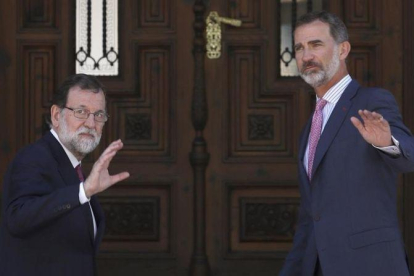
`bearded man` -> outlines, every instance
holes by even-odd
[[[81,169],[81,160],[96,148],[101,138],[103,126],[108,119],[104,87],[96,78],[82,74],[70,76],[61,86],[54,97],[51,109],[50,131],[35,143],[26,147],[20,151],[10,165],[5,176],[3,185],[2,222],[0,230],[0,275],[96,275],[95,256],[104,232],[104,216],[95,195],[129,176],[126,171],[115,175],[109,175],[108,167],[113,157],[124,146],[120,140],[112,142],[105,150],[93,166],[90,174],[86,179]]]
[[[302,16],[297,23],[294,33],[296,62],[302,78],[315,89],[316,97],[316,108],[301,134],[298,159],[298,170],[301,201],[293,246],[280,273],[281,276],[311,276],[315,275],[336,276],[387,276],[394,275],[405,276],[409,275],[403,241],[399,228],[396,203],[397,193],[397,175],[401,172],[414,171],[414,138],[403,122],[395,100],[391,93],[379,88],[363,88],[348,74],[346,60],[351,48],[346,27],[337,16],[326,12],[314,12]]]

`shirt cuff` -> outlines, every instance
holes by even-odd
[[[401,153],[401,151],[399,147],[399,142],[400,141],[396,140],[393,136],[391,137],[394,144],[394,145],[389,146],[385,147],[377,147],[373,145],[376,148],[392,156],[399,156]]]
[[[90,201],[90,198],[87,198],[86,194],[85,193],[83,182],[80,183],[79,194],[79,198],[80,204],[83,204]]]

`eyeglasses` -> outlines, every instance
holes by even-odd
[[[107,114],[103,111],[98,111],[94,113],[91,113],[89,110],[81,108],[76,109],[70,108],[65,106],[64,108],[71,110],[76,118],[85,120],[88,119],[90,114],[93,114],[94,116],[94,120],[97,122],[106,122],[110,116]]]

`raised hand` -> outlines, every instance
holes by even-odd
[[[105,150],[94,164],[92,170],[87,178],[84,183],[85,195],[89,198],[94,195],[107,189],[116,183],[125,179],[129,177],[129,172],[122,172],[118,174],[114,175],[109,175],[108,168],[111,161],[118,151],[124,146],[122,142],[119,138],[119,140],[112,142]]]
[[[357,117],[350,117],[353,124],[358,130],[364,139],[369,143],[375,146],[379,147],[383,147],[390,146],[393,144],[391,136],[391,131],[390,126],[387,120],[385,120],[381,114],[375,112],[371,112],[367,110],[359,110],[358,112],[361,117],[363,121],[362,123]]]

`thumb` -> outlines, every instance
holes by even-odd
[[[111,185],[112,185],[125,179],[129,177],[130,176],[129,172],[121,172],[121,173],[114,175],[111,176]]]

